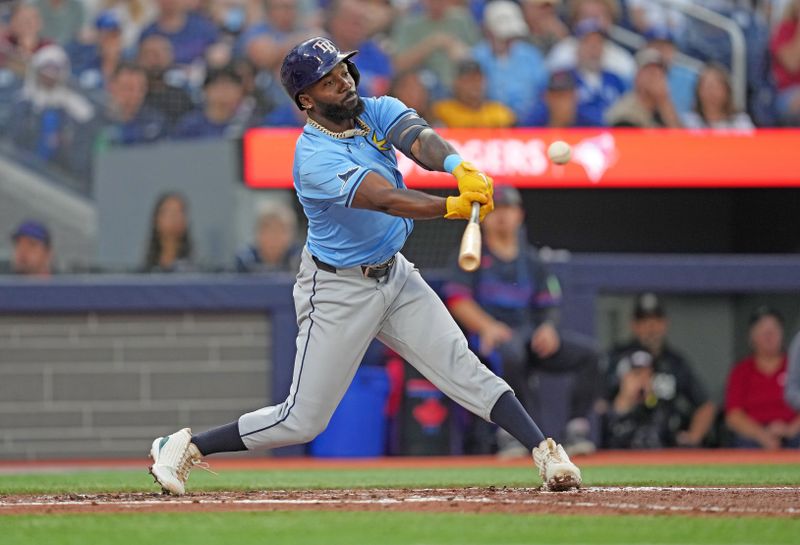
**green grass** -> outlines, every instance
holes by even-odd
[[[55,515],[0,516],[0,544],[57,545],[180,543],[192,545],[234,544],[304,544],[347,545],[370,544],[519,544],[526,543],[667,544],[680,543],[704,545],[769,544],[797,544],[800,533],[800,519],[660,516],[570,516],[482,513],[446,513],[277,511],[228,513]],[[345,488],[361,487],[532,486],[539,484],[532,468],[489,468],[251,471],[224,471],[218,476],[195,470],[190,481],[190,490]],[[644,466],[583,468],[586,485],[799,485],[800,464],[772,466]],[[0,475],[0,494],[80,492],[157,491],[146,471],[139,471],[80,471],[60,473]]]
[[[490,545],[539,543],[562,544],[586,543],[599,544],[670,544],[693,543],[729,545],[742,544],[795,544],[800,530],[800,520],[624,516],[613,517],[476,514],[434,514],[359,512],[250,512],[248,513],[124,515],[81,516],[77,515],[0,517],[0,534],[4,545],[30,544],[75,545],[110,543],[117,545],[144,545],[150,543],[182,543],[194,545],[262,543],[267,544],[323,544],[327,545],[380,544],[485,544]]]
[[[254,471],[225,471],[216,476],[200,470],[193,470],[188,487],[193,491],[327,488],[489,486],[538,486],[539,480],[532,467],[443,468],[439,469],[377,469]],[[800,464],[764,467],[748,465],[698,466],[656,466],[588,467],[583,469],[585,485],[668,485],[718,486],[727,485],[797,485],[800,481]],[[82,471],[59,473],[0,475],[0,494],[27,493],[80,493],[126,491],[155,491],[155,486],[143,466],[142,471]]]

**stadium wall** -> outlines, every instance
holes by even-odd
[[[58,277],[46,282],[10,277],[0,279],[0,459],[34,459],[85,456],[141,456],[149,438],[186,424],[201,429],[231,420],[240,413],[284,398],[290,384],[296,329],[290,277],[199,276],[106,276]],[[600,339],[623,334],[631,294],[649,288],[667,294],[679,344],[684,336],[694,340],[685,350],[698,364],[698,370],[717,393],[724,381],[749,302],[765,296],[781,304],[791,324],[797,325],[800,287],[800,256],[645,256],[574,255],[567,261],[552,263],[565,289],[564,326]],[[440,286],[443,274],[429,273],[432,285]],[[277,454],[299,454],[302,448],[280,450]],[[693,353],[699,345],[707,352]]]

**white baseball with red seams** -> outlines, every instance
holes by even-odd
[[[569,162],[571,158],[571,146],[564,141],[558,140],[553,142],[552,142],[548,148],[548,155],[552,162],[559,164],[565,164]]]

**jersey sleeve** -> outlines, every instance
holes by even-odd
[[[415,114],[416,112],[397,99],[389,96],[383,96],[374,100],[373,106],[374,110],[373,115],[383,134],[389,134],[399,120],[409,114]]]
[[[325,201],[343,206],[350,206],[358,188],[366,176],[371,170],[355,163],[343,154],[327,153],[318,153],[307,159],[298,169],[298,193],[304,197],[312,200]]]

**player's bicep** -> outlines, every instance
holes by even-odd
[[[371,170],[365,175],[363,180],[356,189],[350,205],[353,208],[357,208],[380,211],[386,210],[387,204],[393,191],[397,189],[395,185],[382,176]]]

